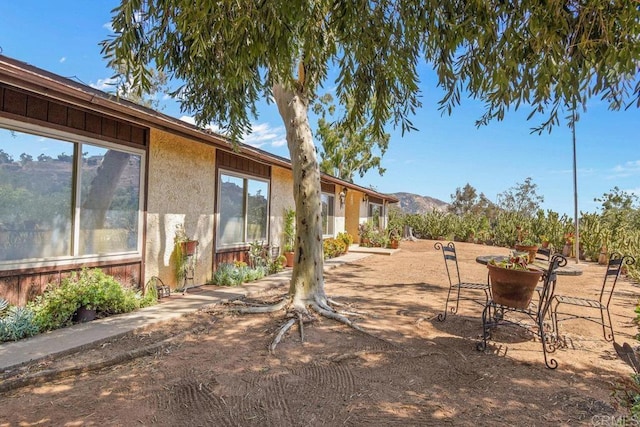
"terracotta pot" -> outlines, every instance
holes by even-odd
[[[189,240],[190,241],[181,242],[181,250],[183,255],[191,255],[195,254],[196,249],[198,245],[198,241],[194,240],[193,241]]]
[[[399,241],[397,240],[391,240],[390,243],[390,247],[393,249],[398,249],[399,245]]]
[[[544,271],[531,268],[529,271],[508,269],[488,264],[489,274],[493,298],[494,302],[511,308],[524,309],[528,307],[530,303],[536,287]]]
[[[293,267],[294,265],[294,252],[284,252],[284,255],[286,259],[286,267]]]
[[[529,263],[531,263],[535,261],[536,255],[538,249],[538,245],[520,245],[516,244],[515,247],[516,251],[523,252],[528,252]]]
[[[602,246],[599,255],[598,260],[598,264],[602,265],[606,265],[608,263],[608,259],[609,259],[606,246]]]

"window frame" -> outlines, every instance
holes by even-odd
[[[49,138],[68,143],[73,144],[73,154],[71,192],[71,224],[70,255],[42,258],[30,258],[18,260],[0,261],[0,271],[6,271],[29,268],[70,265],[81,263],[113,260],[121,260],[135,258],[142,258],[144,233],[145,233],[144,214],[144,208],[146,189],[145,182],[147,155],[145,148],[139,148],[124,144],[120,144],[87,136],[75,134],[67,131],[50,128],[40,125],[27,123],[3,117],[0,117],[0,129],[24,133],[38,137]],[[88,145],[106,149],[111,149],[139,156],[140,160],[139,187],[137,217],[137,226],[136,249],[131,251],[124,251],[105,254],[98,254],[80,255],[80,225],[82,177],[81,173],[83,145]]]
[[[219,252],[236,249],[243,249],[249,247],[251,243],[258,241],[268,245],[270,236],[270,209],[271,183],[270,179],[232,170],[222,168],[218,168],[217,177],[216,205],[215,220],[216,252]],[[220,229],[221,217],[221,208],[220,204],[222,201],[222,175],[225,175],[243,180],[243,242],[222,243]],[[248,180],[252,180],[267,184],[267,189],[266,199],[267,201],[265,232],[265,238],[251,241],[247,240],[248,234],[248,195],[247,186]]]

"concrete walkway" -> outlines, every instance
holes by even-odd
[[[162,300],[159,304],[129,313],[110,317],[55,330],[15,342],[0,343],[0,372],[51,356],[68,354],[81,348],[122,335],[153,323],[167,321],[196,311],[205,306],[242,298],[270,289],[290,280],[292,270],[288,269],[282,272],[239,287],[227,288],[205,285],[189,289],[185,295],[178,293]],[[325,271],[343,264],[356,261],[372,255],[369,253],[350,252],[342,256],[325,261]]]

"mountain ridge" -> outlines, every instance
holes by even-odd
[[[429,196],[422,196],[417,194],[406,192],[397,192],[391,194],[399,200],[398,206],[404,213],[421,214],[432,212],[434,209],[438,211],[446,211],[449,205],[449,203],[443,201]]]

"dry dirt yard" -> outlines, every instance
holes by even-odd
[[[401,252],[393,256],[377,255],[335,268],[326,275],[326,291],[332,298],[347,305],[350,311],[367,312],[357,323],[369,333],[362,333],[324,318],[305,328],[304,343],[296,329],[285,337],[273,355],[266,350],[282,320],[281,315],[234,315],[211,308],[163,325],[158,325],[75,354],[29,366],[2,378],[15,387],[0,394],[0,426],[34,425],[163,426],[300,426],[549,425],[612,425],[613,417],[629,417],[612,396],[612,390],[634,372],[617,354],[612,344],[604,341],[599,326],[582,320],[560,324],[568,345],[552,354],[560,366],[555,371],[545,368],[540,344],[519,327],[499,326],[486,353],[475,350],[481,334],[481,306],[466,301],[457,313],[440,322],[435,317],[443,310],[446,287],[443,260],[433,241],[402,242]],[[640,289],[623,279],[612,304],[618,343],[636,346],[634,312]],[[558,278],[558,293],[596,296],[605,267],[583,263],[583,276]],[[460,266],[467,280],[486,281],[486,268],[474,261],[479,254],[508,254],[505,248],[458,243]],[[287,291],[285,285],[259,296],[262,301],[273,300]]]

